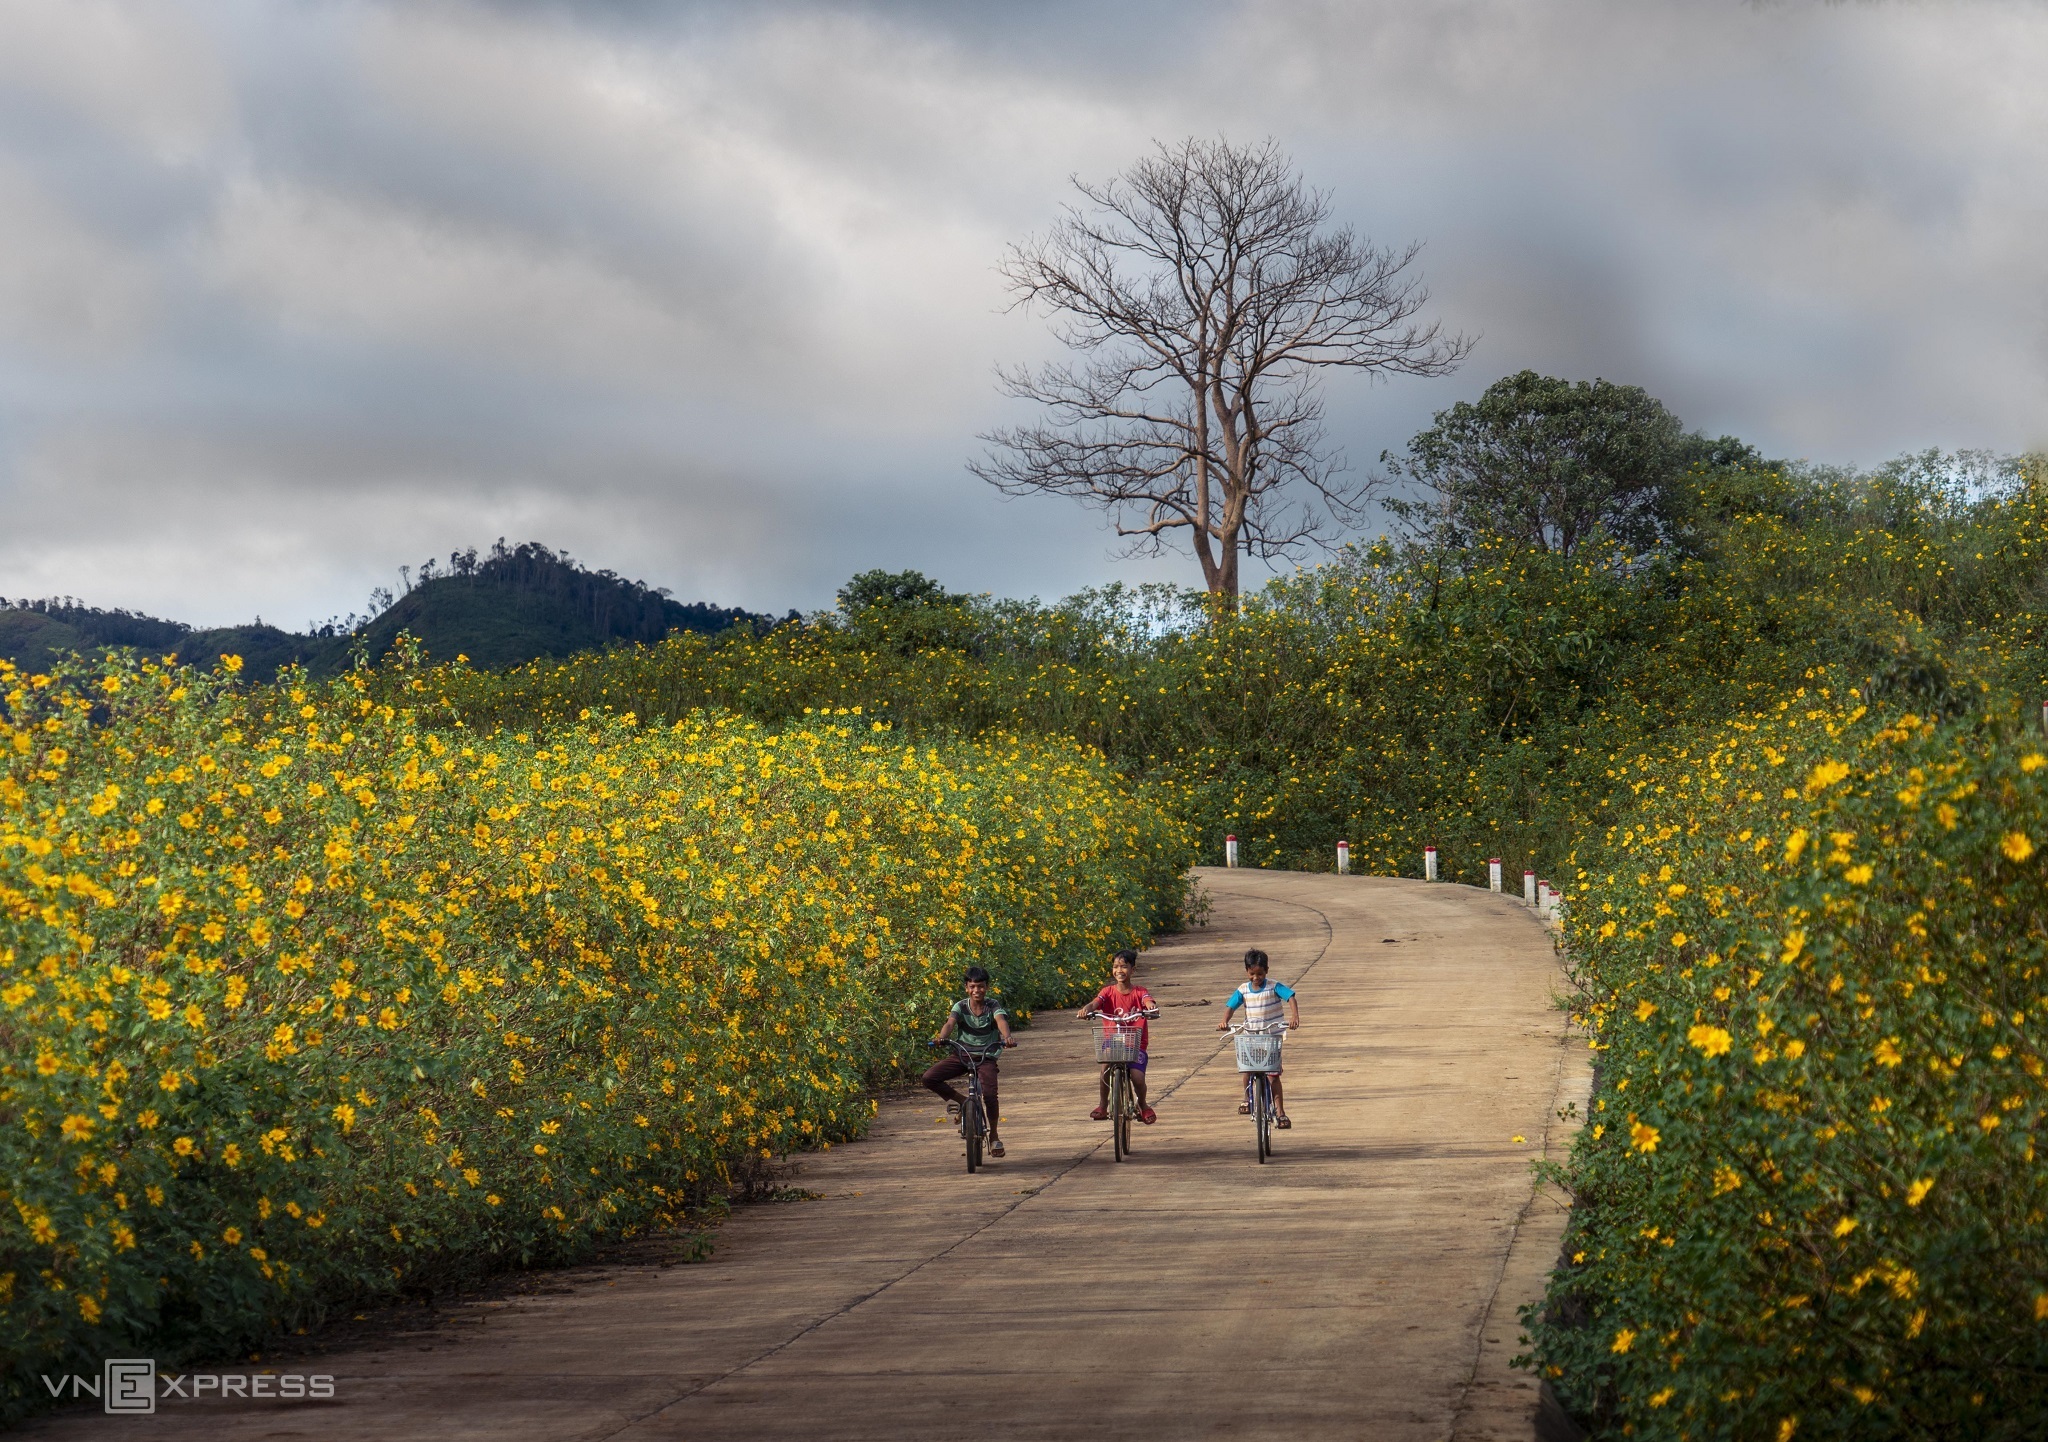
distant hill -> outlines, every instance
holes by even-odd
[[[675,601],[665,593],[607,571],[590,571],[543,545],[527,543],[508,550],[501,543],[480,563],[474,551],[451,555],[449,571],[439,574],[431,562],[412,588],[359,633],[375,659],[388,653],[402,630],[420,639],[432,660],[445,661],[465,654],[477,667],[493,669],[615,645],[654,642],[679,629],[712,635],[740,622],[774,625],[776,619],[741,609]]]
[[[617,645],[652,642],[680,629],[712,635],[742,622],[765,627],[776,619],[741,609],[676,601],[664,592],[606,571],[588,571],[569,556],[533,542],[509,549],[501,542],[480,560],[475,550],[452,554],[446,571],[430,560],[403,596],[380,594],[378,615],[301,634],[262,623],[204,630],[131,612],[87,607],[73,598],[12,602],[0,597],[0,657],[34,668],[63,653],[123,645],[174,656],[184,663],[209,666],[221,654],[240,655],[248,675],[267,678],[286,664],[301,663],[318,676],[344,670],[358,644],[377,660],[391,652],[402,630],[418,638],[431,660],[451,661],[462,655],[479,668],[495,669]]]
[[[40,665],[52,657],[72,651],[89,652],[106,646],[124,646],[166,654],[176,649],[191,633],[189,626],[128,611],[91,608],[73,598],[10,601],[0,597],[0,656],[21,665]]]

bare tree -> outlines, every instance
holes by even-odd
[[[1131,554],[1155,554],[1186,532],[1210,593],[1236,601],[1241,553],[1271,558],[1324,540],[1332,524],[1356,520],[1367,493],[1324,442],[1317,374],[1328,367],[1376,374],[1437,375],[1454,368],[1471,344],[1417,319],[1428,294],[1408,271],[1420,248],[1379,249],[1331,222],[1327,196],[1307,187],[1274,142],[1250,147],[1190,139],[1145,158],[1105,185],[1073,181],[1082,198],[1048,233],[1012,250],[1002,269],[1019,306],[1045,309],[1075,360],[998,372],[1005,393],[1043,404],[1052,414],[1041,424],[986,433],[991,451],[970,469],[1006,494],[1053,493],[1075,497],[1110,513]]]

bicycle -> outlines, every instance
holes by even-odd
[[[982,1164],[984,1144],[989,1134],[979,1071],[981,1065],[996,1060],[996,1052],[976,1049],[949,1037],[944,1041],[931,1041],[926,1044],[935,1050],[951,1050],[965,1065],[966,1099],[961,1107],[960,1130],[965,1146],[967,1172],[972,1175]]]
[[[1108,1111],[1113,1130],[1113,1148],[1115,1160],[1120,1163],[1130,1152],[1131,1123],[1137,1116],[1136,1090],[1131,1073],[1131,1066],[1139,1054],[1139,1022],[1148,1015],[1142,1010],[1122,1013],[1088,1012],[1083,1015],[1082,1020],[1104,1019],[1112,1023],[1113,1030],[1100,1037],[1097,1048],[1097,1060],[1108,1072],[1109,1092]]]
[[[1247,1101],[1254,1123],[1258,1160],[1262,1165],[1272,1153],[1271,1132],[1276,1113],[1273,1106],[1271,1074],[1279,1070],[1282,1038],[1288,1028],[1284,1020],[1256,1028],[1241,1023],[1228,1028],[1236,1037],[1238,1070],[1247,1074]]]

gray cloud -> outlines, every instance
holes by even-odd
[[[1440,315],[1483,339],[1467,369],[1446,381],[1331,386],[1332,433],[1363,464],[1441,408],[1520,366],[1644,383],[1695,426],[1742,434],[1774,453],[1865,463],[1920,445],[2039,446],[2048,358],[2048,91],[2048,12],[2033,4],[1757,5],[1613,0],[1077,5],[242,4],[217,7],[0,1],[0,595],[60,591],[205,621],[345,611],[402,563],[502,535],[539,538],[689,596],[763,607],[820,605],[853,569],[917,565],[960,587],[1049,595],[1110,578],[1194,577],[1192,564],[1110,562],[1115,540],[1064,502],[1001,502],[963,472],[976,432],[1005,417],[990,367],[1048,352],[1043,326],[1005,310],[993,263],[1057,210],[1068,174],[1107,175],[1161,137],[1216,133],[1281,139],[1347,218],[1380,241],[1420,239]]]

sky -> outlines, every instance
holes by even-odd
[[[787,3],[0,0],[0,596],[66,595],[212,626],[260,617],[291,628],[357,609],[404,566],[498,539],[539,541],[688,599],[774,611],[820,607],[857,570],[918,568],[956,590],[1049,598],[1113,580],[1200,582],[1192,557],[1125,560],[1099,514],[1058,498],[1003,499],[966,471],[984,431],[1031,417],[996,389],[995,367],[1056,355],[1044,318],[1009,310],[998,263],[1057,217],[1074,178],[1106,180],[1164,140],[1276,141],[1359,235],[1384,246],[1420,242],[1432,316],[1477,344],[1446,378],[1327,383],[1330,439],[1365,474],[1445,408],[1518,369],[1644,385],[1693,428],[1742,436],[1770,455],[1863,466],[1927,447],[2031,450],[2048,441],[2048,5],[1737,0],[1092,0],[1088,3]]]

